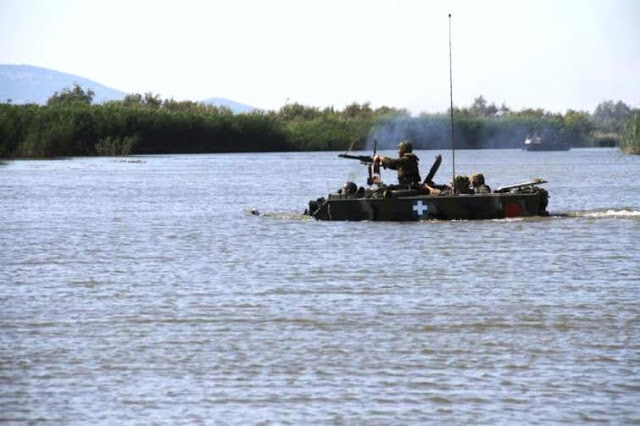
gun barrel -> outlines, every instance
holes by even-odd
[[[341,158],[353,159],[358,160],[364,163],[372,163],[373,161],[373,157],[369,156],[359,156],[347,154],[339,154],[337,155]]]

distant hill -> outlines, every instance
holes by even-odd
[[[0,64],[0,103],[4,103],[10,100],[14,104],[34,103],[44,105],[53,94],[65,88],[72,88],[75,83],[79,84],[85,91],[89,89],[95,92],[94,103],[101,103],[113,100],[122,100],[127,93],[103,85],[94,81],[76,75],[64,73],[45,68],[27,65],[16,65]],[[227,107],[235,113],[245,113],[253,111],[254,107],[223,98],[209,98],[199,102],[210,105]]]
[[[63,88],[72,88],[76,82],[85,90],[91,89],[95,92],[94,103],[101,103],[111,100],[122,100],[127,93],[113,89],[88,79],[74,75],[43,68],[27,65],[0,65],[0,102],[6,102],[10,99],[12,103],[17,104],[33,103],[46,104],[47,100],[56,92],[60,92]]]
[[[223,98],[209,98],[204,100],[200,101],[201,102],[208,105],[220,107],[226,107],[230,109],[235,113],[249,113],[255,110],[255,108],[251,106],[243,104],[230,100]]]

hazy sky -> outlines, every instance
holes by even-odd
[[[448,13],[452,13],[454,105],[468,107],[479,94],[489,101],[515,109],[537,107],[559,112],[571,109],[592,111],[603,100],[621,100],[633,107],[640,107],[640,0],[396,0],[390,1],[366,0],[237,0],[181,1],[143,0],[0,0],[0,64],[29,64],[81,76],[129,93],[153,91],[163,98],[199,100],[211,97],[223,97],[264,109],[278,109],[288,101],[312,106],[341,108],[353,102],[406,108],[415,113],[445,111],[449,104]]]

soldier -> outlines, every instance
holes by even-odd
[[[473,192],[472,188],[470,187],[470,183],[469,178],[465,175],[457,175],[455,178],[455,185],[456,193],[459,194],[472,194]]]
[[[431,195],[453,195],[453,180],[451,180],[448,185],[437,185],[430,182],[423,185],[422,189]],[[455,178],[455,184],[456,194],[473,194],[473,191],[470,187],[470,183],[469,178],[465,175],[457,175]]]
[[[471,175],[470,180],[473,188],[473,192],[477,194],[491,193],[490,187],[485,184],[485,180],[483,174],[479,173],[475,173]]]
[[[417,156],[412,153],[412,144],[407,141],[403,141],[398,144],[398,158],[394,159],[378,155],[373,158],[374,162],[382,165],[383,167],[397,170],[399,184],[412,186],[419,184],[421,181],[418,165],[419,160]]]
[[[353,182],[348,181],[337,191],[342,197],[347,198],[351,198],[355,197],[358,192],[358,186]]]

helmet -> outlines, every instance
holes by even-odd
[[[457,175],[455,178],[455,184],[456,188],[461,188],[470,186],[469,185],[469,178],[465,175]]]
[[[412,152],[413,148],[412,143],[408,141],[403,141],[398,144],[398,149],[408,153]]]
[[[343,185],[342,189],[342,193],[345,194],[353,194],[357,192],[358,188],[356,184],[354,182],[348,181]]]
[[[472,184],[484,185],[485,181],[483,174],[479,173],[475,173],[470,176],[470,180]]]

